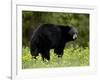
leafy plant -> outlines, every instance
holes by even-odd
[[[22,53],[22,67],[23,69],[36,68],[41,68],[56,67],[71,67],[78,66],[76,67],[85,66],[89,66],[89,48],[87,47],[83,48],[78,46],[76,46],[76,48],[71,47],[69,48],[65,48],[63,57],[60,61],[60,63],[58,63],[58,57],[54,54],[53,50],[50,51],[50,55],[51,59],[49,63],[48,61],[47,63],[42,61],[41,56],[40,54],[37,58],[37,60],[31,58],[31,56],[30,51],[28,47],[23,48]]]

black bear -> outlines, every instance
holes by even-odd
[[[49,24],[43,24],[41,25],[36,29],[35,30],[33,33],[30,43],[30,50],[32,57],[33,58],[37,59],[36,58],[38,55],[40,53],[42,57],[42,58],[44,62],[44,58],[45,59],[49,61],[50,59],[50,49],[54,49],[54,53],[55,53],[59,56],[57,57],[62,57],[63,55],[63,51],[66,43],[70,41],[74,41],[77,37],[77,32],[76,28],[68,26],[61,25]]]

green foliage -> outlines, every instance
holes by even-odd
[[[70,48],[65,48],[63,57],[60,61],[60,63],[58,63],[58,58],[53,52],[53,50],[50,51],[51,54],[50,55],[51,59],[50,62],[47,63],[42,61],[42,59],[40,55],[37,57],[37,60],[32,59],[30,53],[30,51],[28,47],[23,48],[22,53],[23,51],[22,58],[22,68],[25,69],[29,68],[27,69],[32,68],[46,68],[51,67],[49,68],[54,67],[71,67],[78,66],[76,67],[83,66],[89,66],[89,48],[87,47],[84,48],[80,47],[77,45],[74,49],[72,45]]]

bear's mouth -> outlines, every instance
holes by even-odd
[[[77,38],[77,34],[74,34],[73,36],[73,40],[76,40]]]

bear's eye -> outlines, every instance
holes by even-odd
[[[76,39],[77,38],[77,34],[76,33],[73,35],[73,39]]]

